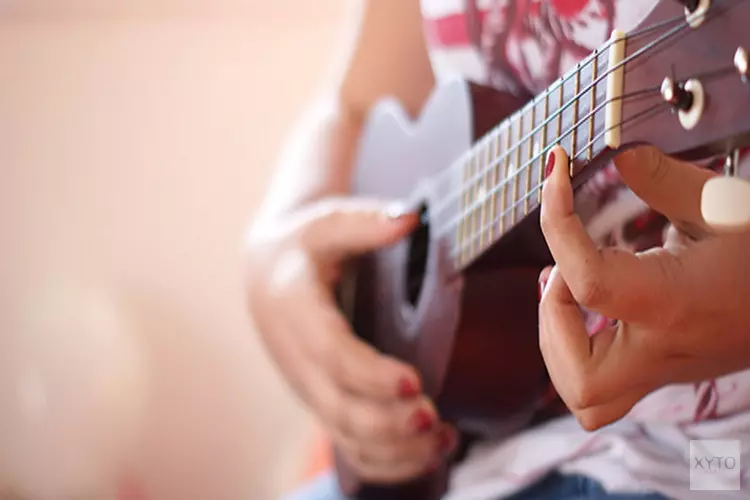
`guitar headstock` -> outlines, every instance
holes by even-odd
[[[696,0],[692,1],[662,0],[637,29],[627,35],[620,47],[619,63],[621,82],[614,111],[617,141],[622,148],[642,144],[654,145],[666,153],[685,160],[697,160],[717,155],[731,156],[733,152],[750,145],[750,30],[750,0]],[[750,226],[750,200],[750,184],[735,177],[727,176],[710,182],[706,187],[702,207],[707,222],[723,229]]]

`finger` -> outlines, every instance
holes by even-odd
[[[663,382],[663,368],[657,361],[658,353],[649,352],[635,327],[628,327],[620,321],[617,328],[608,327],[591,336],[587,330],[581,313],[570,291],[559,273],[553,268],[540,308],[540,347],[552,381],[560,396],[569,408],[585,420],[581,422],[586,428],[605,425],[620,417],[642,397]]]
[[[647,390],[640,388],[635,388],[625,393],[612,401],[600,405],[583,408],[569,407],[579,423],[586,431],[596,431],[621,419],[626,416],[639,401],[648,394]]]
[[[544,185],[541,211],[541,227],[551,253],[576,301],[581,305],[610,317],[632,320],[642,320],[664,312],[663,308],[674,290],[675,276],[678,267],[677,262],[671,254],[664,252],[646,252],[636,255],[626,251],[614,248],[599,250],[591,238],[574,210],[573,192],[568,173],[568,157],[562,148],[556,147],[550,153],[554,156],[555,166],[552,174]]]
[[[308,360],[319,371],[325,372],[330,380],[344,390],[361,397],[385,401],[397,399],[412,398],[422,393],[421,379],[415,368],[406,363],[391,356],[384,355],[355,335],[349,323],[337,307],[331,292],[315,280],[304,280],[299,285],[297,291],[297,299],[292,302],[299,305],[290,319],[291,327],[302,333],[299,337]]]
[[[412,398],[423,392],[421,380],[415,368],[395,358],[381,354],[374,347],[355,336],[344,317],[337,312],[325,310],[319,326],[311,325],[311,334],[321,339],[313,345],[313,361],[319,363],[330,379],[342,389],[352,394],[365,398],[383,401]]]
[[[422,466],[441,461],[449,456],[454,451],[458,443],[458,435],[455,429],[447,423],[440,423],[431,430],[405,439],[384,441],[370,441],[358,440],[342,434],[335,429],[331,430],[335,443],[346,456],[354,459],[360,464],[367,464],[381,467],[389,465],[395,465],[399,466],[410,463],[416,463]]]
[[[304,227],[301,237],[306,246],[314,255],[329,259],[339,259],[352,255],[360,254],[393,244],[411,232],[419,222],[419,214],[408,210],[406,206],[398,202],[386,203],[374,200],[365,200],[353,198],[326,201],[318,204],[311,215],[312,221]]]
[[[703,218],[701,211],[702,192],[706,182],[718,174],[693,164],[680,161],[666,155],[653,146],[642,146],[625,151],[615,158],[615,164],[624,183],[651,208],[663,214],[684,231],[697,237],[713,232]]]
[[[580,406],[577,388],[583,385],[582,380],[589,368],[591,361],[591,344],[580,309],[559,273],[559,268],[555,267],[550,271],[539,307],[540,330],[539,335],[540,349],[551,379],[564,401],[574,407]]]
[[[319,380],[316,385],[318,412],[327,425],[338,430],[342,435],[363,442],[398,442],[425,434],[435,430],[440,420],[434,407],[425,397],[391,404],[387,404],[357,397],[341,391],[340,387],[325,380]]]
[[[458,440],[456,431],[446,424],[442,424],[438,429],[419,439],[376,448],[370,443],[362,443],[346,439],[335,438],[335,442],[348,463],[355,469],[363,480],[381,483],[391,483],[407,481],[436,469],[445,462],[457,445]]]
[[[553,258],[568,282],[572,284],[574,294],[578,300],[588,306],[592,306],[594,302],[601,302],[605,297],[600,295],[605,291],[600,280],[603,275],[604,265],[600,252],[586,231],[581,220],[574,211],[574,203],[573,192],[568,173],[568,156],[563,148],[557,146],[550,151],[550,161],[554,162],[553,171],[543,186],[540,219],[541,228]]]

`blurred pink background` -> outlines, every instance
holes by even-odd
[[[306,444],[312,423],[276,375],[254,335],[243,305],[240,251],[244,229],[264,190],[285,132],[329,71],[330,51],[342,38],[339,22],[344,14],[345,0],[4,0],[0,5],[0,231],[3,247],[0,268],[19,279],[4,282],[13,307],[14,285],[36,292],[52,284],[113,289],[124,298],[119,304],[136,326],[151,354],[153,403],[147,426],[148,445],[139,450],[139,475],[155,500],[270,500],[295,482],[304,466]]]

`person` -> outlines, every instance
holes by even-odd
[[[741,250],[746,247],[747,235],[719,235],[702,228],[694,206],[710,170],[678,162],[646,146],[622,155],[573,195],[568,179],[555,167],[544,187],[541,222],[557,266],[541,273],[540,346],[557,392],[572,412],[499,440],[474,442],[452,470],[446,500],[535,499],[619,499],[706,498],[706,493],[690,491],[688,451],[691,439],[741,439],[742,482],[747,485],[750,460],[750,379],[748,345],[740,339],[750,325],[742,295],[750,280]],[[416,226],[416,215],[397,211],[389,202],[360,199],[349,194],[353,155],[369,109],[384,96],[397,97],[411,117],[418,117],[425,101],[444,75],[455,74],[519,96],[531,97],[604,42],[613,28],[629,31],[654,7],[656,0],[374,0],[360,3],[353,38],[340,75],[311,110],[286,146],[279,170],[247,237],[247,284],[249,309],[266,347],[293,389],[326,426],[337,448],[364,480],[391,484],[417,477],[452,456],[459,446],[460,434],[442,419],[423,391],[415,368],[383,354],[356,338],[338,310],[333,295],[344,258],[394,243]],[[343,498],[331,472],[288,498],[298,500]],[[551,154],[552,166],[567,161],[566,152],[558,147]],[[742,491],[724,492],[728,498],[742,498]]]

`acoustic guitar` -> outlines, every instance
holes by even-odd
[[[750,144],[750,88],[746,47],[750,48],[750,0],[661,0],[632,33],[613,32],[610,40],[529,102],[469,82],[451,81],[438,85],[418,119],[412,122],[397,101],[385,100],[371,110],[359,147],[352,190],[354,195],[403,200],[422,215],[420,227],[400,243],[354,260],[338,298],[358,335],[378,349],[413,364],[421,374],[426,394],[433,398],[441,415],[465,433],[488,437],[508,435],[527,427],[539,410],[539,401],[549,382],[538,344],[538,273],[553,262],[539,227],[538,215],[547,153],[556,143],[564,146],[570,157],[570,175],[575,189],[624,149],[651,143],[666,153],[690,161],[726,153],[731,175],[735,150]],[[335,453],[338,478],[344,492],[358,499],[435,500],[445,492],[450,465],[408,484],[390,485],[364,484],[340,456]],[[742,224],[721,202],[730,199],[750,210],[750,185],[732,177],[722,178],[707,188],[703,213],[722,225]]]

